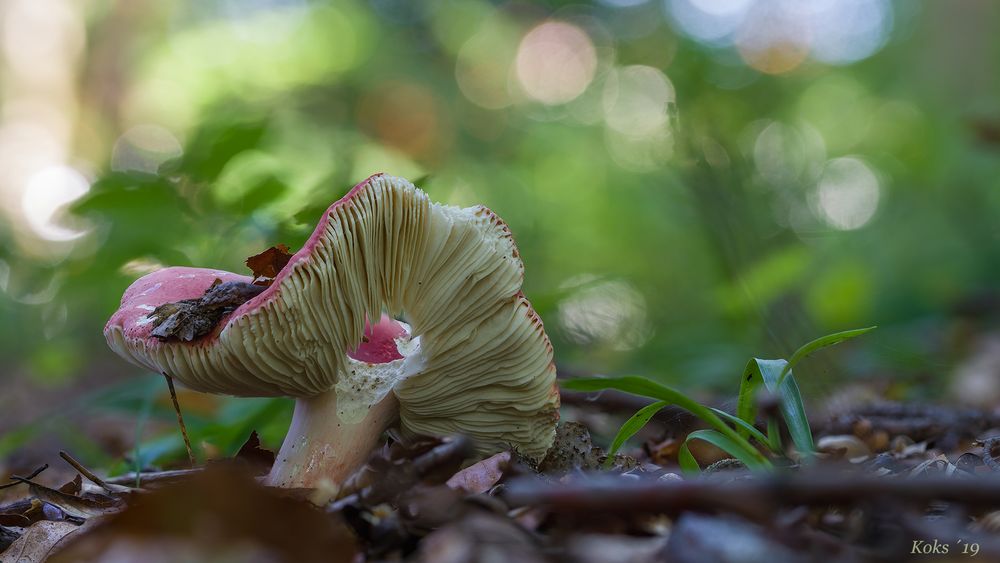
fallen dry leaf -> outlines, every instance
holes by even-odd
[[[325,514],[304,500],[291,499],[281,491],[264,487],[256,483],[252,477],[228,464],[212,465],[182,481],[148,493],[133,496],[127,509],[105,519],[86,534],[78,536],[53,561],[98,561],[109,560],[154,562],[183,560],[196,561],[308,561],[351,562],[357,551],[354,539],[337,516]]]
[[[262,447],[256,430],[254,430],[235,456],[234,461],[247,465],[251,470],[254,475],[262,475],[267,473],[271,468],[275,460],[275,453]]]
[[[278,244],[256,255],[250,257],[246,259],[246,265],[253,272],[254,284],[268,286],[278,274],[287,264],[292,256],[287,246],[283,244]]]
[[[120,498],[115,498],[106,495],[88,494],[81,496],[72,495],[29,481],[29,490],[32,496],[41,501],[54,505],[70,516],[80,518],[89,518],[108,514],[120,511],[124,506],[124,500]]]
[[[567,551],[571,560],[581,563],[604,563],[610,561],[627,561],[631,563],[655,563],[664,560],[667,537],[650,537],[646,538],[609,534],[597,534],[591,533],[572,536],[567,543]]]
[[[521,563],[540,563],[546,560],[533,539],[526,531],[506,518],[480,510],[438,530],[426,537],[420,546],[417,561],[432,563],[465,563],[473,561],[515,561]]]
[[[82,489],[82,476],[78,473],[73,480],[65,484],[58,489],[60,492],[71,495],[79,495]]]
[[[494,486],[501,478],[511,459],[510,452],[501,452],[472,465],[455,473],[446,483],[450,487],[474,494],[484,493]]]
[[[6,550],[20,537],[20,533],[0,525],[0,555]]]
[[[81,531],[83,527],[69,522],[47,521],[42,520],[33,524],[17,539],[13,542],[7,550],[0,554],[0,563],[38,563],[46,560],[64,546],[63,540]]]

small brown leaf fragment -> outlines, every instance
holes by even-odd
[[[81,492],[82,486],[82,476],[78,473],[73,480],[61,486],[58,490],[63,493],[71,495],[77,495]]]
[[[456,489],[460,489],[472,494],[484,493],[494,486],[501,478],[510,461],[510,452],[502,452],[485,459],[455,473],[447,482],[447,486]]]
[[[172,303],[163,304],[150,313],[149,317],[153,319],[153,328],[151,335],[162,340],[173,338],[183,341],[189,342],[212,332],[224,316],[228,314],[266,289],[264,286],[238,281],[222,282],[218,278],[200,298],[183,300]]]
[[[31,519],[23,514],[17,513],[0,513],[0,526],[6,526],[27,527],[32,523]]]
[[[35,522],[44,520],[53,521],[65,521],[79,525],[83,523],[86,519],[68,514],[56,505],[34,498],[31,499],[29,508],[24,511],[22,515],[29,525]]]
[[[682,441],[674,437],[667,437],[662,440],[649,440],[642,445],[651,462],[658,465],[667,465],[676,462],[679,451]]]
[[[278,244],[256,255],[250,257],[246,259],[246,265],[252,271],[254,279],[254,284],[267,286],[289,262],[292,256],[287,246],[283,244]]]
[[[269,471],[275,460],[275,453],[262,447],[256,430],[254,430],[235,456],[236,461],[249,465],[255,475],[263,475]]]
[[[119,511],[124,507],[124,501],[120,498],[114,498],[109,496],[89,494],[84,496],[70,495],[29,481],[29,491],[36,498],[56,506],[64,511],[69,517],[86,518],[102,515]]]

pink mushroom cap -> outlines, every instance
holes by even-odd
[[[201,297],[216,280],[251,282],[250,277],[213,269],[172,266],[134,281],[104,329],[110,347],[130,362],[171,376],[194,390],[241,396],[284,396],[313,400],[347,397],[346,388],[357,389],[362,412],[385,395],[359,392],[368,389],[384,390],[398,399],[398,416],[404,433],[438,435],[462,433],[473,437],[484,452],[512,446],[529,457],[540,458],[552,442],[559,404],[552,350],[541,320],[521,291],[525,270],[508,225],[485,206],[461,208],[437,203],[404,179],[379,174],[364,180],[326,210],[307,241],[274,278],[272,285],[221,319],[212,332],[190,342],[153,337],[155,321],[148,315],[159,305]],[[408,327],[383,314],[406,316]]]

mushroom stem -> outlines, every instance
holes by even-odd
[[[383,432],[397,420],[399,407],[395,394],[390,392],[383,400],[372,406],[365,418],[355,423],[345,423],[337,416],[337,398],[335,389],[313,397],[297,399],[290,428],[265,483],[271,486],[299,488],[315,488],[321,484],[339,485],[367,461],[372,451],[378,444]]]

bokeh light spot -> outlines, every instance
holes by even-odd
[[[753,157],[756,168],[763,178],[774,186],[784,186],[812,173],[813,180],[826,160],[825,144],[821,135],[812,127],[804,124],[797,126],[788,125],[780,122],[770,122],[757,136],[753,149]]]
[[[791,71],[804,62],[809,54],[810,44],[810,31],[808,27],[801,25],[791,13],[780,9],[778,5],[765,7],[759,7],[750,14],[735,37],[735,41],[739,54],[747,65],[761,72],[769,74],[779,74]]]
[[[142,124],[131,128],[117,139],[112,150],[111,163],[112,169],[116,171],[139,171],[154,174],[165,161],[180,156],[183,152],[179,140],[168,130],[157,125],[149,124]]]
[[[85,43],[85,33],[82,22],[71,3],[65,0],[17,0],[6,3],[4,7],[2,35],[4,55],[10,67],[22,76],[41,81],[60,80],[62,65],[78,56]]]
[[[516,59],[516,74],[520,86],[529,97],[546,105],[562,104],[579,97],[593,80],[597,64],[596,50],[589,36],[580,28],[566,22],[550,21],[541,24],[527,33],[520,43]]]
[[[664,0],[667,13],[682,32],[702,43],[717,47],[735,46],[747,65],[762,72],[776,74],[788,72],[796,68],[808,57],[830,64],[848,64],[871,56],[885,45],[893,28],[893,8],[889,0],[816,0],[805,2],[797,0]]]
[[[841,230],[851,230],[860,228],[869,222],[876,212],[880,197],[880,186],[877,176],[869,166],[857,158],[845,157],[832,160],[825,167],[816,190],[815,202],[820,218],[832,227]]]
[[[57,215],[64,207],[86,194],[90,188],[90,183],[81,173],[74,169],[64,165],[48,166],[34,175],[29,179],[22,197],[22,209],[28,225],[37,236],[50,241],[69,241],[81,237],[86,232],[65,227],[54,222]]]
[[[457,56],[455,68],[455,78],[462,93],[470,102],[487,109],[501,109],[511,105],[512,100],[507,87],[511,69],[516,54],[514,45],[504,25],[495,19],[483,25],[484,29],[472,37],[463,45]]]
[[[620,351],[632,349],[642,345],[652,336],[652,329],[646,314],[647,305],[643,296],[629,283],[619,280],[598,281],[592,274],[571,278],[562,286],[578,288],[559,304],[558,314],[561,325],[570,339],[580,345],[604,345]]]
[[[622,68],[613,74],[605,84],[603,101],[606,121],[609,127],[620,133],[635,137],[643,137],[653,135],[666,125],[668,120],[668,105],[675,101],[674,87],[665,75],[657,69],[647,66],[635,65]]]
[[[815,59],[832,64],[848,64],[869,57],[883,47],[887,41],[893,25],[893,14],[891,5],[885,0],[839,0],[835,2],[819,2],[810,14],[812,34],[812,55]]]
[[[697,40],[710,45],[726,45],[731,43],[733,34],[740,29],[754,0],[721,0],[717,2],[710,0],[666,0],[665,4],[668,12],[676,24],[684,33]]]

